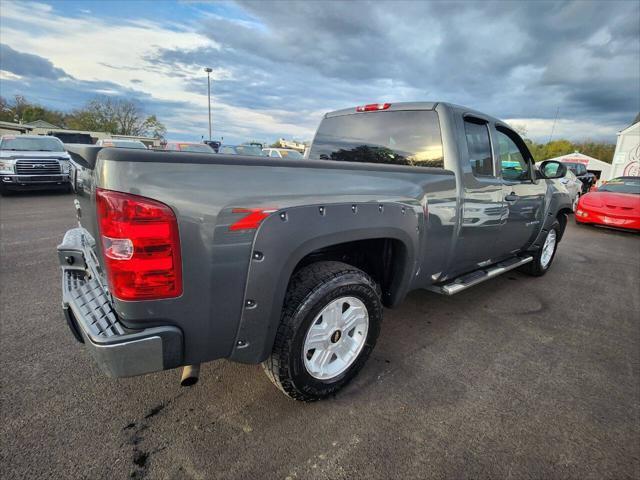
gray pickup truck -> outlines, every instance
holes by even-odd
[[[11,192],[21,190],[64,189],[68,191],[70,187],[69,176],[70,158],[64,147],[63,143],[57,138],[50,136],[26,135],[5,135],[0,138],[0,194],[5,195]]]
[[[68,231],[57,251],[62,269],[63,307],[71,332],[86,345],[106,374],[120,378],[183,366],[183,385],[196,382],[200,363],[223,358],[245,363],[261,363],[274,384],[295,400],[312,401],[335,393],[357,374],[375,347],[384,307],[395,307],[415,288],[451,295],[516,267],[535,276],[543,275],[551,265],[572,208],[566,191],[549,179],[562,177],[567,169],[559,162],[546,162],[536,168],[524,142],[507,124],[479,112],[447,103],[418,103],[374,104],[327,113],[317,131],[308,160],[121,149],[80,146],[69,148],[77,172],[75,205],[80,227]]]

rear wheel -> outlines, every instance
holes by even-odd
[[[352,380],[364,364],[374,347],[379,333],[382,317],[382,309],[379,290],[375,283],[366,273],[352,266],[338,262],[320,262],[303,268],[294,275],[290,282],[272,354],[262,365],[270,380],[287,395],[297,400],[312,401],[334,394]]]
[[[543,245],[534,255],[533,261],[523,266],[521,270],[533,276],[542,276],[548,271],[555,256],[561,232],[560,223],[556,220],[551,226],[546,235]]]

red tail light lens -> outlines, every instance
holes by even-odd
[[[372,104],[368,104],[363,106],[360,106],[356,107],[356,112],[364,112],[373,111],[384,110],[388,109],[391,105],[390,103],[376,103]]]
[[[99,226],[108,280],[111,292],[116,298],[127,301],[172,298],[182,295],[182,272],[178,226],[174,212],[166,205],[151,199],[135,195],[101,189],[97,189],[96,198]]]

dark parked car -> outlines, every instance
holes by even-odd
[[[586,165],[581,163],[573,162],[563,162],[566,167],[582,182],[583,186],[581,194],[587,193],[596,182],[598,180],[594,174],[587,171]]]
[[[311,401],[334,394],[357,374],[374,348],[380,329],[384,307],[397,307],[411,290],[425,289],[450,296],[517,267],[534,276],[544,275],[551,266],[571,211],[571,200],[565,188],[551,179],[563,177],[567,169],[559,162],[546,161],[537,169],[523,139],[504,122],[471,109],[442,103],[383,103],[326,113],[317,131],[308,159],[290,160],[256,156],[206,155],[80,147],[74,152],[87,160],[76,210],[82,226],[68,231],[58,249],[63,279],[63,305],[72,333],[90,349],[103,370],[113,376],[130,376],[184,366],[183,381],[194,383],[200,363],[221,358],[246,363],[261,363],[274,385],[296,400]],[[504,288],[505,306],[520,301]]]
[[[53,131],[48,133],[48,135],[53,136],[59,139],[65,144],[80,144],[93,145],[93,138],[88,134],[69,132]]]
[[[209,146],[214,152],[218,153],[221,143],[220,141],[204,140],[203,143]]]

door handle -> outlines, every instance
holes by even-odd
[[[505,201],[510,202],[515,202],[519,198],[517,194],[512,193],[505,196]]]

